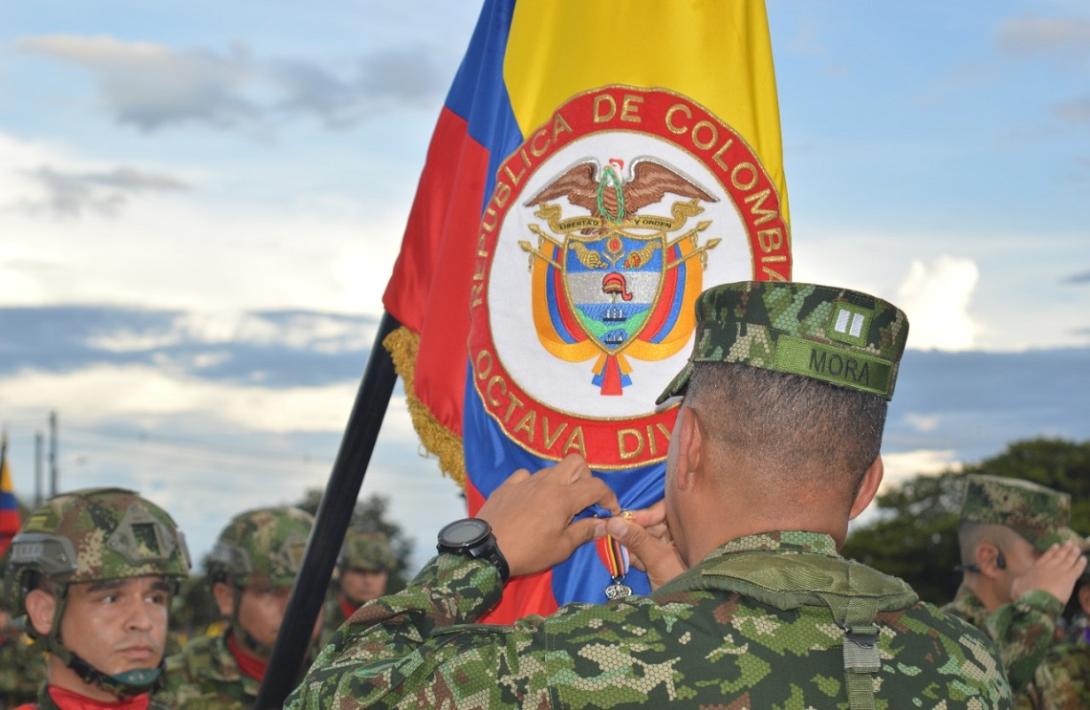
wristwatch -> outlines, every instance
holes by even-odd
[[[508,564],[499,549],[490,526],[486,521],[476,518],[466,518],[448,524],[439,531],[437,549],[441,553],[450,553],[491,562],[499,571],[503,584],[510,578],[510,570]]]

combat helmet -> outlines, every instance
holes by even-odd
[[[346,533],[345,540],[338,561],[338,567],[341,572],[348,570],[379,571],[391,572],[396,565],[395,558],[386,535],[380,532],[366,532],[350,529]]]
[[[310,514],[299,509],[285,506],[250,510],[236,515],[221,533],[206,562],[209,581],[213,584],[223,582],[234,589],[234,603],[230,623],[235,636],[253,651],[266,656],[271,654],[272,649],[260,643],[244,630],[239,622],[239,610],[243,590],[248,588],[267,589],[291,586],[301,568],[308,540],[314,521]]]
[[[63,645],[60,630],[70,585],[146,576],[162,576],[177,584],[189,574],[190,559],[184,536],[168,513],[131,490],[119,488],[91,488],[55,496],[33,511],[12,542],[8,564],[9,579],[14,585],[16,607],[23,611],[27,594],[43,581],[52,587],[58,601],[49,633],[43,636],[29,623],[27,631],[87,682],[123,697],[145,692],[158,683],[162,668],[138,669],[115,675],[106,675]]]

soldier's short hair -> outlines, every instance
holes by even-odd
[[[781,482],[791,482],[794,474],[812,476],[815,471],[828,472],[821,484],[844,482],[855,492],[866,470],[879,454],[888,404],[883,398],[858,391],[834,386],[806,377],[751,367],[735,363],[698,363],[693,370],[685,401],[703,414],[702,421],[712,439],[749,454],[771,474],[780,474]],[[829,481],[831,476],[844,476],[840,481]],[[794,485],[807,485],[808,481],[796,481]]]

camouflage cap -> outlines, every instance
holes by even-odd
[[[1047,550],[1052,544],[1073,541],[1085,549],[1087,541],[1069,527],[1071,499],[1069,495],[1025,480],[987,475],[971,474],[966,477],[966,488],[960,516],[963,522],[1003,525],[1014,530],[1041,552]]]
[[[293,507],[252,509],[235,516],[221,533],[207,560],[209,575],[214,579],[222,579],[242,588],[254,586],[271,588],[291,586],[300,570],[314,519],[309,513]]]
[[[346,535],[339,560],[339,565],[342,570],[355,569],[369,571],[392,571],[395,561],[393,553],[386,535],[379,532],[363,532],[350,529]]]
[[[185,578],[189,572],[190,560],[184,537],[174,521],[164,510],[130,490],[118,488],[96,488],[76,491],[56,496],[32,512],[12,543],[9,564],[15,577],[21,577],[26,571],[35,571],[60,583],[80,583],[152,575]]]
[[[893,393],[899,363],[909,331],[906,314],[888,302],[863,293],[835,287],[789,282],[762,282],[750,281],[720,285],[705,290],[696,301],[696,330],[694,347],[688,363],[657,399],[657,404],[686,392],[695,363],[738,363],[763,369],[799,375],[889,399]]]

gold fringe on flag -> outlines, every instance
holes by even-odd
[[[412,423],[425,449],[437,458],[441,471],[452,479],[464,490],[466,481],[463,446],[461,438],[437,420],[425,404],[416,397],[413,381],[420,336],[403,326],[397,328],[384,338],[383,345],[392,358],[396,372],[402,378]]]

